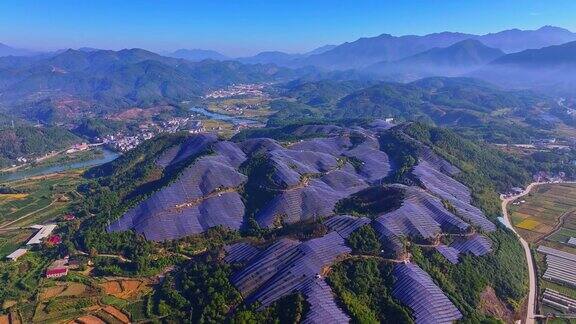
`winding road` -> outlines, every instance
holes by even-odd
[[[529,245],[519,234],[514,228],[508,214],[507,207],[509,203],[521,197],[527,195],[535,186],[545,183],[535,182],[527,186],[527,187],[524,191],[517,195],[505,198],[501,196],[502,200],[501,207],[506,226],[514,232],[518,238],[524,250],[526,259],[527,261],[529,277],[529,291],[527,309],[526,317],[524,323],[529,324],[534,324],[535,311],[536,290],[535,263],[532,257]]]

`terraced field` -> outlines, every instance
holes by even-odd
[[[530,243],[537,243],[574,253],[576,248],[566,244],[570,237],[576,237],[576,184],[548,184],[539,186],[530,194],[522,198],[525,202],[518,205],[511,205],[510,209],[513,224],[519,231],[522,236]]]
[[[81,179],[81,171],[72,171],[64,173],[54,174],[8,183],[8,186],[21,192],[16,194],[0,194],[0,228],[11,227],[21,227],[36,223],[40,223],[56,217],[63,212],[73,199],[77,198],[78,194],[75,190]]]

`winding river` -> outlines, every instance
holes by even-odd
[[[14,172],[0,173],[0,183],[19,180],[35,176],[43,175],[60,172],[73,169],[92,167],[106,163],[116,159],[119,155],[118,153],[102,148],[103,155],[99,155],[98,157],[88,160],[79,162],[66,163],[22,170]]]

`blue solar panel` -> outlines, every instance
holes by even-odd
[[[365,225],[370,224],[371,220],[366,217],[355,217],[347,215],[340,215],[332,217],[324,222],[325,225],[332,230],[336,231],[341,236],[346,239],[356,230],[361,227]]]
[[[303,242],[287,239],[280,240],[261,252],[255,257],[241,270],[232,276],[231,280],[245,298],[248,303],[259,302],[263,308],[283,297],[296,292],[302,292],[314,307],[314,313],[322,314],[324,310],[316,307],[324,307],[321,301],[332,295],[327,286],[315,287],[314,283],[321,285],[318,280],[322,278],[322,269],[326,266],[331,265],[338,256],[352,252],[346,245],[343,238],[337,232],[331,232],[322,237]],[[333,304],[333,298],[329,298]],[[325,305],[329,309],[331,305]]]
[[[438,252],[444,256],[447,260],[453,264],[455,264],[459,263],[459,255],[460,251],[452,247],[447,246],[442,244],[441,244],[436,247],[436,248]]]
[[[476,256],[481,256],[491,252],[491,244],[490,240],[483,236],[478,234],[475,234],[469,237],[459,238],[454,241],[450,246],[455,249],[462,253],[470,253]]]
[[[401,188],[406,191],[406,196],[400,208],[391,212],[382,215],[377,218],[374,223],[374,227],[385,245],[391,244],[396,252],[401,252],[399,244],[401,238],[406,237],[418,240],[434,240],[441,232],[447,232],[460,234],[468,232],[469,225],[451,213],[445,208],[440,200],[421,189],[414,187],[408,187],[400,185],[391,185]]]
[[[322,278],[318,278],[305,283],[301,290],[310,306],[310,308],[302,322],[303,324],[322,323],[330,323],[341,324],[349,323],[350,319],[336,304],[333,293],[329,285]]]
[[[176,147],[172,148],[168,150],[158,158],[156,162],[159,166],[163,167],[180,162],[186,159],[197,155],[204,150],[209,146],[217,141],[216,135],[212,134],[197,134],[189,136],[184,143]]]
[[[110,225],[107,230],[112,232],[123,231],[132,229],[142,234],[149,240],[160,241],[182,237],[203,232],[209,228],[221,225],[233,229],[239,229],[242,225],[245,209],[240,196],[235,190],[247,179],[230,165],[230,158],[222,155],[211,155],[200,158],[192,165],[186,168],[174,182],[154,193],[148,198],[127,212],[118,220]]]
[[[413,310],[413,314],[416,323],[451,323],[463,317],[462,314],[444,294],[440,288],[436,286],[430,276],[415,264],[411,263],[399,264],[395,266],[393,273],[395,280],[393,291],[393,296],[408,306]]]
[[[246,262],[249,261],[257,255],[260,251],[259,249],[246,242],[241,242],[229,245],[224,247],[226,254],[225,259],[224,257],[225,262],[230,263]]]
[[[481,210],[471,205],[471,194],[467,187],[443,173],[434,168],[431,164],[426,161],[422,161],[414,168],[413,173],[428,190],[440,197],[449,201],[456,210],[460,217],[487,232],[496,230],[495,225],[487,219]]]

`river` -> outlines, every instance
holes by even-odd
[[[252,119],[227,115],[213,112],[209,111],[204,108],[198,107],[189,107],[189,111],[201,114],[211,119],[224,121],[229,122],[235,125],[252,125],[261,124],[261,122]]]
[[[60,172],[68,170],[91,167],[103,164],[111,161],[117,158],[119,154],[107,149],[101,148],[103,155],[99,155],[98,157],[88,160],[79,162],[67,163],[42,167],[33,168],[19,171],[0,174],[0,183],[19,180],[35,176],[43,175]]]

